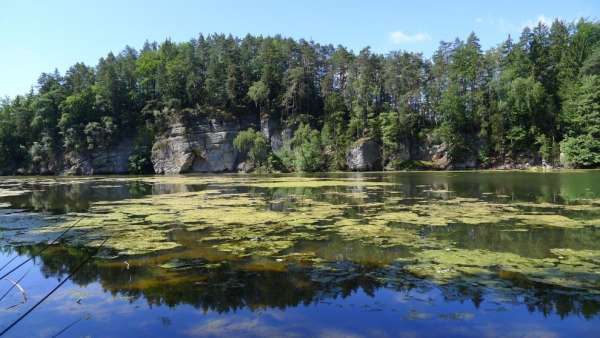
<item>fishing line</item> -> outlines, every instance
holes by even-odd
[[[54,244],[60,239],[70,230],[81,221],[81,218],[76,221],[57,237],[38,252],[37,255],[39,255],[42,253],[47,249]],[[32,256],[15,267],[8,272],[1,276],[0,275],[0,279],[3,279],[30,261],[34,258],[33,254]]]
[[[13,257],[6,263],[1,267],[0,266],[0,271],[1,271],[9,265],[18,257],[20,256],[18,255],[16,255]]]
[[[91,316],[89,313],[84,316],[79,318],[66,326],[51,337],[51,338],[55,338],[59,336],[83,320],[88,320],[92,317]]]
[[[0,336],[3,336],[5,334],[17,324],[33,311],[55,292],[71,278],[87,263],[96,255],[109,239],[110,238],[106,238],[97,248],[94,254],[89,256],[82,262],[64,279],[55,287],[41,299],[28,310],[24,313],[1,332],[0,331]]]

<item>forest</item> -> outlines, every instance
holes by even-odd
[[[364,139],[373,140],[380,147],[382,168],[396,170],[413,168],[416,161],[407,161],[400,153],[417,154],[424,144],[443,144],[452,163],[474,157],[479,168],[493,168],[505,163],[530,159],[546,165],[588,168],[600,166],[600,23],[583,19],[572,23],[557,20],[548,26],[543,23],[524,28],[518,37],[508,37],[493,48],[483,51],[475,32],[463,39],[441,43],[431,58],[414,52],[395,51],[384,54],[373,53],[368,46],[356,53],[344,47],[282,37],[247,36],[240,38],[222,34],[203,35],[186,42],[146,42],[140,50],[127,46],[118,54],[109,53],[94,66],[77,63],[61,74],[57,71],[41,74],[30,92],[0,101],[0,172],[6,174],[26,172],[37,163],[55,161],[63,156],[110,148],[125,135],[135,135],[135,152],[129,159],[131,173],[151,173],[150,148],[172,116],[190,111],[209,111],[218,118],[231,119],[247,114],[269,117],[294,130],[294,137],[281,149],[273,150],[258,129],[240,132],[234,145],[259,167],[289,171],[346,170],[346,154],[351,144]]]

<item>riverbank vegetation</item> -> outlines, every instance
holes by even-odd
[[[483,51],[478,38],[473,32],[464,40],[442,41],[431,59],[414,52],[395,51],[384,55],[374,53],[367,47],[355,53],[343,47],[281,37],[247,36],[243,38],[217,34],[197,37],[187,42],[146,42],[140,50],[128,47],[116,54],[110,53],[93,66],[77,63],[61,75],[58,71],[42,74],[30,93],[2,101],[0,105],[0,172],[12,173],[39,163],[53,161],[67,153],[82,153],[109,148],[125,135],[138,135],[135,142],[136,151],[130,163],[137,173],[151,170],[148,150],[155,136],[160,133],[171,115],[190,109],[225,112],[222,115],[241,116],[248,113],[276,120],[297,133],[290,145],[270,155],[270,145],[258,135],[249,132],[239,139],[239,148],[250,152],[251,161],[260,166],[272,162],[291,170],[311,171],[344,169],[346,152],[355,141],[367,138],[375,141],[381,149],[383,164],[398,170],[409,165],[400,154],[420,153],[423,144],[444,144],[450,160],[457,162],[475,158],[480,168],[531,158],[551,164],[563,163],[575,167],[600,167],[600,23],[583,20],[573,23],[555,21],[549,26],[542,23],[524,29],[519,37],[510,37],[493,48]]]

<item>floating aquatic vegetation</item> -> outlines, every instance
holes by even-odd
[[[331,179],[327,178],[307,177],[293,176],[295,177],[268,177],[241,175],[234,175],[208,175],[198,176],[194,175],[184,176],[159,176],[124,179],[122,180],[141,181],[154,184],[180,184],[193,185],[210,184],[246,186],[262,188],[313,188],[339,186],[370,187],[385,186],[395,185],[389,182],[374,181],[370,181],[362,179],[344,178]]]
[[[87,230],[89,235],[81,235],[80,242],[91,236],[108,236],[112,239],[106,245],[122,254],[140,254],[179,247],[181,245],[170,238],[169,233],[179,225],[190,231],[204,230],[206,233],[200,240],[204,242],[210,242],[215,249],[239,256],[272,256],[292,247],[297,241],[309,239],[316,240],[324,238],[318,234],[307,232],[316,228],[316,223],[340,214],[342,208],[328,204],[307,199],[302,201],[294,210],[279,212],[268,210],[265,201],[258,197],[247,194],[225,194],[217,190],[206,190],[198,192],[148,196],[143,198],[111,202],[95,203],[87,214],[73,215],[84,219],[77,225],[77,230]],[[36,229],[38,233],[54,233],[62,227],[53,226]],[[63,223],[63,228],[69,223]]]
[[[139,177],[130,178],[129,180],[138,181],[154,184],[162,184],[185,185],[219,184],[233,184],[245,180],[252,179],[251,176],[229,175],[204,175],[202,176],[192,175],[186,176],[161,176]]]
[[[23,178],[14,178],[4,179],[0,184],[4,188],[36,187],[47,187],[59,185],[72,185],[84,183],[89,182],[98,182],[103,180],[106,178],[98,177],[25,177]]]
[[[310,178],[272,178],[228,176],[210,177],[183,176],[179,177],[153,177],[140,179],[162,183],[209,184],[209,188],[201,191],[164,194],[111,202],[95,202],[87,214],[72,216],[85,218],[78,227],[99,234],[116,238],[107,245],[122,254],[142,254],[155,251],[173,249],[182,245],[169,234],[175,229],[183,227],[189,231],[204,231],[200,241],[210,244],[214,249],[240,257],[281,255],[301,241],[327,239],[328,234],[335,234],[346,240],[384,247],[405,246],[415,248],[436,248],[446,244],[432,239],[419,236],[417,230],[394,225],[425,226],[445,226],[456,223],[476,225],[480,224],[501,225],[524,231],[524,226],[547,226],[573,228],[587,226],[594,223],[596,219],[576,219],[548,211],[550,207],[557,210],[566,209],[563,205],[545,204],[538,212],[532,212],[530,206],[506,203],[492,203],[478,199],[458,197],[440,200],[405,198],[401,196],[385,195],[383,202],[369,202],[362,204],[345,203],[335,204],[299,195],[288,196],[289,206],[280,211],[271,210],[267,205],[267,200],[259,194],[239,193],[228,190],[230,186],[245,186],[265,188],[288,187],[365,187],[377,188],[390,183],[341,179],[337,180]],[[365,191],[336,191],[331,195],[366,197]],[[343,213],[351,206],[361,207],[357,218],[349,218]],[[38,232],[57,232],[56,227],[45,227]]]
[[[552,252],[562,258],[554,257],[537,259],[524,257],[512,253],[450,248],[441,250],[424,250],[413,258],[399,260],[405,263],[404,269],[412,274],[444,283],[470,279],[479,283],[483,280],[496,279],[504,279],[529,282],[531,284],[537,283],[560,287],[590,290],[600,295],[600,251],[575,251],[567,249],[558,249]]]
[[[530,211],[529,205],[505,203],[492,203],[473,198],[458,198],[447,200],[422,200],[412,204],[404,204],[400,205],[386,204],[386,212],[381,212],[373,216],[378,220],[395,222],[421,226],[445,226],[451,224],[468,224],[472,225],[485,224],[509,224],[513,226],[542,226],[568,228],[578,228],[600,224],[600,214],[590,214],[592,218],[572,218],[558,213],[569,211],[569,206],[557,204],[552,204],[554,212],[550,213],[546,210],[537,211]],[[585,209],[580,204],[578,211],[588,210],[594,212],[595,208]],[[550,204],[546,204],[544,208],[550,208]]]
[[[336,222],[333,230],[343,238],[350,241],[358,241],[383,247],[406,246],[417,246],[421,240],[415,231],[385,225],[385,223],[375,221],[371,222],[353,219],[343,219]]]
[[[368,198],[368,194],[367,191],[339,191],[335,190],[337,191],[327,191],[323,193],[323,195],[328,196],[340,197],[345,198],[352,199],[363,200]]]

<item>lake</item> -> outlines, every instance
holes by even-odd
[[[600,333],[600,171],[506,172],[474,172],[335,173],[308,175],[251,175],[108,177],[0,177],[0,276],[14,270],[0,283],[0,329],[6,329],[61,282],[65,283],[5,334],[10,337],[128,337],[220,337],[225,336],[282,337],[471,337],[494,336],[519,337],[598,337]]]

